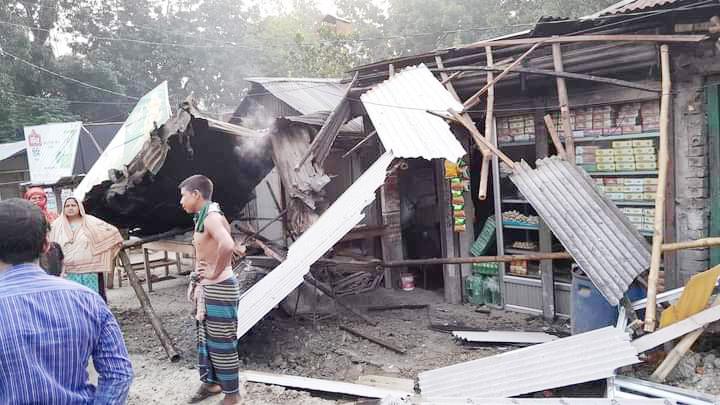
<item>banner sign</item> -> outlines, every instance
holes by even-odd
[[[72,176],[78,147],[79,135],[82,126],[82,122],[72,122],[70,123],[59,123],[25,127],[24,128],[31,182],[37,184],[52,185],[62,178]]]
[[[170,117],[171,113],[168,92],[167,82],[163,82],[140,99],[121,128],[79,185],[75,191],[75,197],[82,201],[90,190],[101,183],[109,180],[109,173],[110,169],[121,170],[131,162],[138,154],[144,145],[150,138],[150,133],[155,127],[163,125]]]

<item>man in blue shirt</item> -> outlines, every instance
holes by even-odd
[[[133,375],[132,368],[119,326],[101,297],[79,284],[46,274],[38,265],[38,259],[48,245],[47,234],[49,227],[40,209],[22,199],[0,200],[0,405],[47,404],[125,404]],[[87,369],[90,356],[98,373],[98,387],[89,384]]]

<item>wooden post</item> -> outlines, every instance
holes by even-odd
[[[542,284],[542,303],[543,317],[547,320],[554,320],[556,313],[555,305],[553,263],[551,260],[542,260],[540,263],[540,273]],[[536,159],[541,159],[547,157],[549,152],[547,135],[549,131],[552,135],[552,130],[546,130],[542,110],[537,109],[534,117],[535,133],[536,135],[535,142]],[[544,253],[552,252],[552,234],[546,223],[541,219],[539,225],[539,252]],[[536,101],[535,105],[541,105]]]
[[[451,206],[451,193],[448,181],[445,178],[445,172],[443,160],[435,160],[435,180],[440,229],[441,253],[446,257],[456,258],[457,255],[455,251]],[[462,299],[461,283],[459,278],[461,271],[460,266],[456,264],[447,264],[439,263],[443,265],[443,273],[444,295],[445,301],[449,303],[460,303]]]
[[[558,96],[560,103],[560,107],[562,124],[565,135],[565,141],[567,157],[568,162],[575,163],[575,153],[573,136],[570,116],[569,103],[565,79],[559,77],[556,79]],[[553,59],[554,67],[556,72],[562,72],[564,71],[561,48],[559,43],[554,43],[552,46]]]
[[[150,266],[148,249],[142,247],[144,261],[144,265],[146,273],[146,281],[148,289],[148,292],[153,292],[152,281],[152,271]]]
[[[148,297],[141,285],[134,271],[129,256],[123,248],[118,254],[127,275],[130,284],[134,290],[142,308],[149,319],[154,330],[171,362],[176,362],[180,359],[180,355],[175,349],[173,345],[172,340],[164,328],[160,319],[156,314]]]
[[[563,145],[559,136],[557,132],[555,124],[550,115],[549,114],[544,116],[544,120],[547,130],[550,135],[554,145],[557,151],[558,156],[562,158],[567,160],[567,155]]]
[[[647,302],[644,329],[647,333],[655,331],[657,286],[662,253],[663,233],[665,214],[667,175],[669,159],[668,152],[669,115],[671,82],[669,60],[669,50],[667,44],[660,47],[662,82],[662,94],[661,101],[658,164],[658,185],[655,203],[655,213],[652,251],[647,293]]]
[[[485,126],[485,136],[490,137],[493,132],[494,105],[495,95],[494,85],[491,84],[494,79],[494,74],[491,72],[487,72],[487,81],[490,84],[487,91]],[[485,200],[487,197],[487,192],[489,172],[489,168],[491,160],[491,155],[488,153],[483,155],[479,188],[478,196],[479,200]],[[490,67],[494,66],[492,47],[488,46],[485,49],[487,65]]]
[[[400,209],[399,178],[397,173],[389,173],[386,178],[385,182],[380,191],[380,202],[382,221],[386,228],[387,232],[381,237],[382,253],[383,261],[396,260],[404,257],[402,243],[402,236],[400,218]],[[391,272],[385,272],[385,288],[393,288],[398,286],[399,274]]]

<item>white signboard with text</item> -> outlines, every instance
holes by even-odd
[[[82,123],[78,122],[46,124],[44,125],[24,127],[24,131],[27,148],[27,153],[31,182],[37,184],[52,185],[62,178],[72,175],[75,162]]]

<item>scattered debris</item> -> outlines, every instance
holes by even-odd
[[[343,325],[338,326],[340,329],[357,336],[368,340],[379,345],[396,352],[400,354],[405,354],[406,350],[395,345],[391,343],[387,342],[354,329]]]
[[[372,306],[365,308],[369,311],[384,311],[392,310],[415,309],[425,309],[430,306],[426,304],[408,304],[406,305],[392,305],[376,306]]]
[[[472,332],[464,331],[453,331],[452,333],[456,338],[470,342],[497,343],[522,344],[536,344],[549,342],[558,339],[558,337],[550,334],[539,332],[525,332],[503,331]]]

